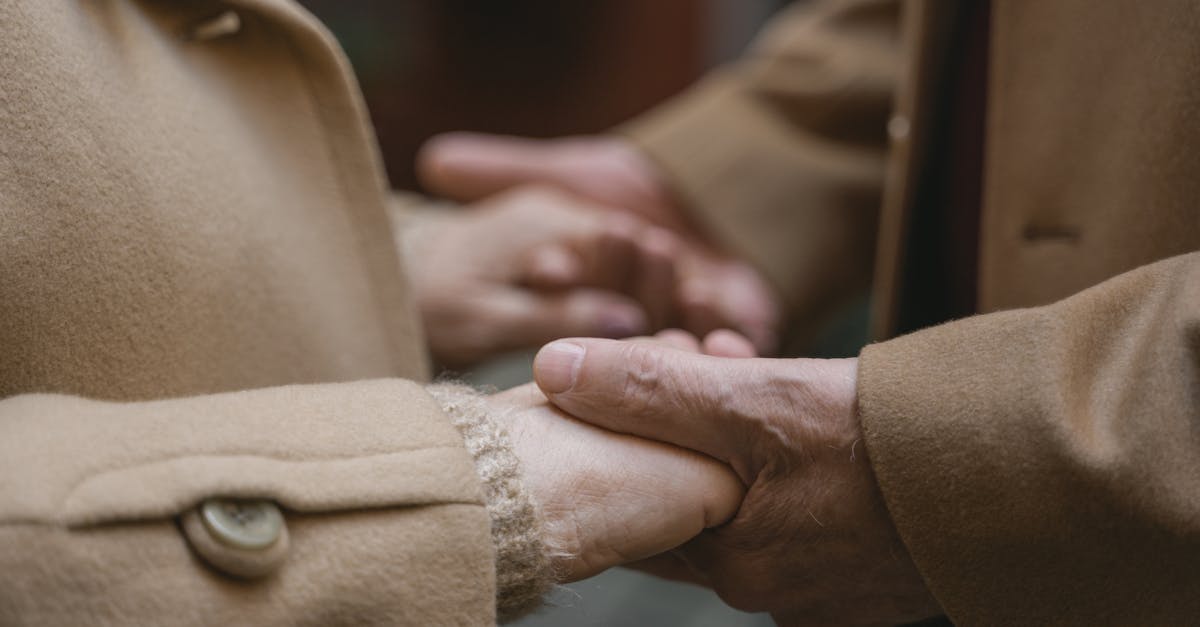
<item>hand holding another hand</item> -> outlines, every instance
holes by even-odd
[[[722,328],[731,328],[747,336],[762,353],[772,353],[777,347],[777,328],[781,307],[774,292],[755,268],[719,249],[693,223],[687,212],[670,190],[657,166],[633,145],[615,136],[578,137],[552,140],[537,140],[456,132],[434,138],[422,150],[419,167],[424,184],[437,193],[462,202],[473,202],[528,185],[559,190],[563,195],[579,199],[611,215],[628,215],[671,232],[688,254],[676,257],[678,312],[672,324],[701,336]]]
[[[733,517],[745,491],[742,484],[728,467],[707,456],[669,444],[613,432],[576,420],[550,404],[533,383],[487,397],[491,416],[504,427],[522,467],[523,483],[538,503],[547,527],[547,544],[556,557],[555,572],[567,582],[592,576],[609,568],[654,556],[679,546],[709,528],[719,526]],[[727,355],[753,355],[753,347],[733,334],[714,334],[702,345],[687,333],[667,331],[654,338],[640,338],[624,342],[631,344],[671,345],[687,351],[708,350]]]
[[[723,526],[705,532],[670,555],[653,561],[653,572],[710,584],[726,602],[742,610],[769,611],[782,624],[893,624],[932,616],[939,611],[891,522],[870,465],[856,413],[856,360],[723,359],[655,345],[592,339],[570,339],[547,345],[535,359],[535,379],[554,405],[580,419],[611,430],[686,447],[731,465],[748,491],[735,517]]]
[[[615,214],[552,188],[524,187],[505,192],[458,211],[446,211],[418,222],[405,235],[411,280],[434,358],[443,365],[454,368],[467,367],[502,352],[541,345],[559,337],[578,335],[618,338],[649,332],[673,324],[678,311],[678,268],[686,252],[680,241],[670,233],[629,215]]]

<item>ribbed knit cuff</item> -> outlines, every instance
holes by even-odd
[[[428,392],[439,402],[463,437],[466,447],[474,459],[483,486],[496,552],[497,616],[500,623],[513,620],[536,609],[541,605],[542,599],[555,583],[549,550],[545,542],[544,522],[532,496],[524,487],[519,460],[514,453],[506,431],[493,417],[483,395],[469,386],[449,383],[427,385]]]

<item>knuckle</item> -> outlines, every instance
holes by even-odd
[[[643,414],[649,412],[654,406],[654,400],[658,397],[662,387],[664,360],[658,348],[644,343],[627,343],[622,346],[619,357],[625,365],[623,379],[621,383],[621,410],[633,414]]]
[[[714,418],[736,418],[741,416],[738,391],[733,382],[698,370],[696,365],[688,361],[689,357],[681,351],[663,345],[660,340],[624,343],[616,357],[622,374],[619,384],[619,409],[633,415],[656,416],[663,413]]]

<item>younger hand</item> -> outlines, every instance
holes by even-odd
[[[672,324],[679,311],[679,240],[666,231],[633,217],[596,209],[593,205],[556,190],[528,187],[505,192],[462,210],[427,219],[405,234],[410,278],[434,358],[445,367],[462,368],[505,351],[538,346],[559,337],[579,335],[618,338],[643,333]]]
[[[613,212],[630,214],[667,229],[685,242],[694,253],[678,268],[681,284],[681,315],[677,324],[700,337],[720,328],[731,328],[751,338],[760,353],[769,354],[775,351],[781,307],[773,290],[757,270],[744,261],[719,250],[692,221],[685,209],[669,188],[657,166],[631,143],[614,136],[577,137],[551,140],[536,140],[466,133],[451,133],[434,138],[421,151],[419,167],[423,183],[435,192],[466,203],[523,185],[538,185],[558,189]]]

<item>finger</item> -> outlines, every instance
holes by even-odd
[[[637,266],[639,253],[637,241],[637,235],[640,230],[640,225],[628,216],[611,215],[605,217],[600,227],[599,236],[593,242],[585,243],[582,253],[586,260],[588,281],[590,285],[611,289],[636,297],[631,287]]]
[[[701,353],[701,347],[700,340],[690,333],[677,329],[668,329],[651,336],[642,336],[626,338],[626,342],[637,342],[657,346],[664,346],[683,351],[697,354]]]
[[[760,354],[769,355],[774,353],[778,342],[777,328],[779,323],[781,306],[772,287],[765,281],[758,271],[744,261],[724,261],[725,271],[721,273],[720,290],[726,297],[719,300],[719,307],[744,335],[751,340]]]
[[[760,354],[770,354],[775,350],[777,342],[776,328],[779,320],[781,307],[774,291],[757,270],[743,261],[713,253],[690,249],[681,268],[683,277],[679,289],[684,328],[702,336],[721,328],[730,328],[744,335],[751,340]]]
[[[578,286],[582,281],[584,272],[583,263],[577,254],[566,246],[558,243],[538,247],[530,253],[526,270],[520,273],[524,278],[520,281],[531,287],[543,290],[557,290]]]
[[[676,349],[692,353],[697,353],[701,352],[701,344],[698,338],[692,334],[679,329],[666,329],[655,334],[654,339],[661,343]]]
[[[514,290],[503,297],[496,297],[490,305],[493,317],[490,322],[501,337],[504,348],[513,349],[538,346],[559,338],[579,336],[611,338],[624,338],[648,332],[646,316],[639,305],[628,297],[607,291],[590,289],[576,289],[564,292],[539,292],[527,290]]]
[[[756,399],[740,400],[739,394],[754,395],[753,360],[729,360],[692,354],[662,346],[605,340],[573,338],[554,342],[542,348],[534,360],[534,377],[540,388],[555,405],[580,419],[607,429],[683,446],[731,464],[743,480],[747,480],[747,465],[739,458],[742,425],[736,423],[736,416],[748,414],[739,405]]]
[[[477,200],[523,183],[540,182],[555,182],[559,175],[553,151],[545,142],[512,137],[471,133],[450,133],[435,137],[427,142],[419,153],[417,166],[420,179],[426,187],[447,197],[464,202]]]
[[[644,232],[638,243],[639,252],[637,267],[633,274],[633,294],[647,312],[652,328],[659,329],[678,324],[676,285],[677,281],[676,262],[679,251],[679,243],[675,236],[663,229],[651,228]]]
[[[732,326],[739,327],[736,321],[727,320],[720,309],[714,283],[693,277],[682,282],[679,287],[679,298],[683,319],[682,328],[701,337],[721,328]]]
[[[730,358],[752,358],[757,356],[754,344],[746,337],[733,331],[725,329],[721,329],[706,335],[701,346],[704,354],[712,356]]]
[[[559,241],[538,246],[526,255],[525,268],[519,272],[521,284],[541,289],[564,289],[574,287],[593,287],[622,292],[636,299],[648,315],[651,329],[660,329],[675,325],[679,320],[676,293],[676,258],[681,244],[674,235],[664,229],[649,226],[629,216],[578,212],[572,225],[576,232],[564,232]]]
[[[571,210],[559,218],[570,217],[558,224],[560,231],[556,234],[554,243],[544,248],[557,247],[562,254],[570,254],[576,267],[572,283],[556,287],[586,287],[610,290],[633,296],[632,282],[641,262],[637,235],[645,228],[643,224],[629,216],[611,214],[607,215],[592,211]],[[542,251],[538,248],[531,257],[531,263],[539,263],[535,256]]]
[[[619,291],[636,299],[648,314],[652,328],[659,329],[675,325],[677,316],[677,305],[675,287],[677,280],[676,263],[679,241],[672,233],[657,227],[651,227],[634,217],[618,214],[602,215],[590,234],[576,236],[575,249],[584,266],[579,276],[579,284]]]

